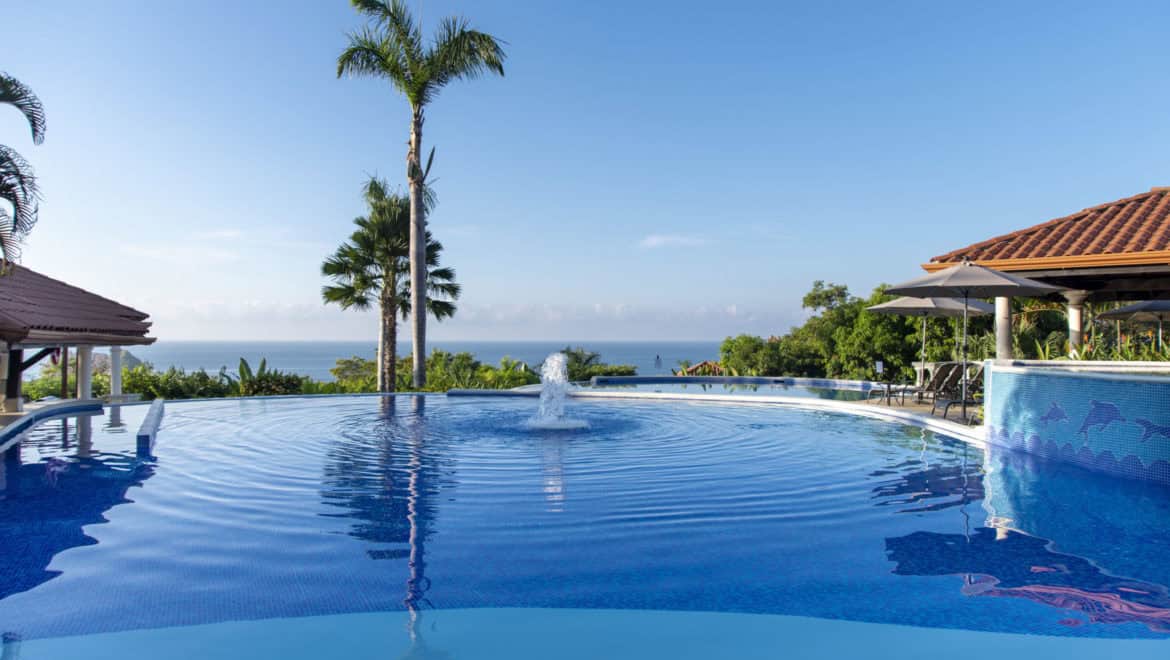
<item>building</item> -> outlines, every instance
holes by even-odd
[[[95,346],[110,347],[111,365],[111,397],[121,397],[121,346],[152,344],[156,339],[146,336],[152,326],[146,313],[44,275],[20,265],[10,265],[0,279],[0,346],[3,350],[4,412],[20,412],[22,403],[21,386],[23,374],[47,357],[55,356],[62,368],[62,397],[91,398],[93,351]],[[73,388],[69,387],[68,363],[71,349],[77,355],[77,371]]]
[[[1076,349],[1083,342],[1084,306],[1086,302],[1170,299],[1170,187],[1156,187],[1144,193],[1092,207],[1024,229],[976,243],[933,258],[923,266],[928,272],[946,268],[964,260],[1066,288],[1063,294],[1068,314],[1070,347]],[[1011,358],[1011,324],[1010,299],[1000,297],[996,302],[997,358]]]

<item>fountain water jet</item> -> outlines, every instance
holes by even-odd
[[[541,368],[541,381],[542,385],[538,413],[527,421],[526,426],[531,429],[558,430],[567,430],[588,428],[588,423],[584,420],[566,418],[564,412],[564,401],[570,386],[567,370],[567,357],[559,352],[548,355]]]

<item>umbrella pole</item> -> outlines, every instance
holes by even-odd
[[[922,340],[920,362],[918,373],[918,388],[920,389],[925,386],[925,370],[926,348],[927,324],[927,318],[924,313],[922,320]],[[921,398],[922,394],[920,392],[919,397]]]
[[[1158,338],[1157,347],[1160,352],[1163,348],[1163,320],[1159,315],[1158,324]]]
[[[964,296],[963,321],[962,359],[962,404],[961,404],[964,422],[967,422],[967,400],[968,394],[967,390],[968,382],[968,373],[967,358],[968,354],[967,345],[968,315],[968,295],[965,291]]]

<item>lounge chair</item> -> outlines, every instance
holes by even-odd
[[[910,387],[905,390],[903,394],[915,394],[920,404],[928,395],[932,400],[951,391],[953,384],[957,383],[961,372],[959,363],[938,363],[928,381],[922,387]]]
[[[943,410],[942,419],[946,419],[950,409],[955,406],[961,406],[965,403],[970,406],[978,406],[982,403],[981,399],[983,390],[983,366],[979,365],[973,375],[968,379],[967,388],[967,397],[965,402],[962,397],[962,386],[960,381],[958,390],[954,391],[954,396],[942,397],[936,397],[932,404],[932,416],[940,406]],[[960,375],[963,369],[958,369]]]

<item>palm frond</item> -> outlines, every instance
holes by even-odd
[[[348,34],[349,44],[338,57],[337,70],[337,78],[347,75],[352,77],[367,76],[387,79],[398,91],[410,97],[413,92],[412,76],[409,68],[403,60],[402,54],[394,45],[373,32],[368,28],[363,28],[360,32]]]
[[[426,57],[431,78],[439,88],[456,79],[475,79],[487,72],[504,76],[503,64],[506,58],[503,48],[503,42],[488,34],[472,29],[466,19],[453,17],[442,20],[438,29],[433,46],[428,52]]]
[[[453,282],[455,279],[455,270],[449,267],[441,267],[430,270],[428,274],[428,279],[432,281],[445,282]]]
[[[453,302],[432,299],[428,299],[427,304],[428,312],[437,320],[441,320],[452,317],[458,309]]]
[[[0,72],[0,104],[9,104],[15,106],[26,118],[29,123],[34,143],[39,144],[43,142],[46,124],[44,109],[39,99],[29,88],[18,80],[4,72]]]
[[[0,208],[0,273],[5,272],[9,263],[19,260],[20,254],[20,245],[13,235],[11,229],[11,218],[7,212]]]
[[[322,297],[325,302],[337,304],[343,309],[355,308],[364,311],[370,307],[371,297],[368,291],[363,291],[350,284],[338,284],[322,286]]]
[[[0,199],[8,202],[13,208],[7,224],[15,240],[20,241],[35,225],[37,218],[37,203],[39,199],[39,192],[31,167],[16,151],[0,144]]]
[[[454,282],[428,281],[428,296],[441,296],[453,300],[457,300],[461,293],[461,285]]]

